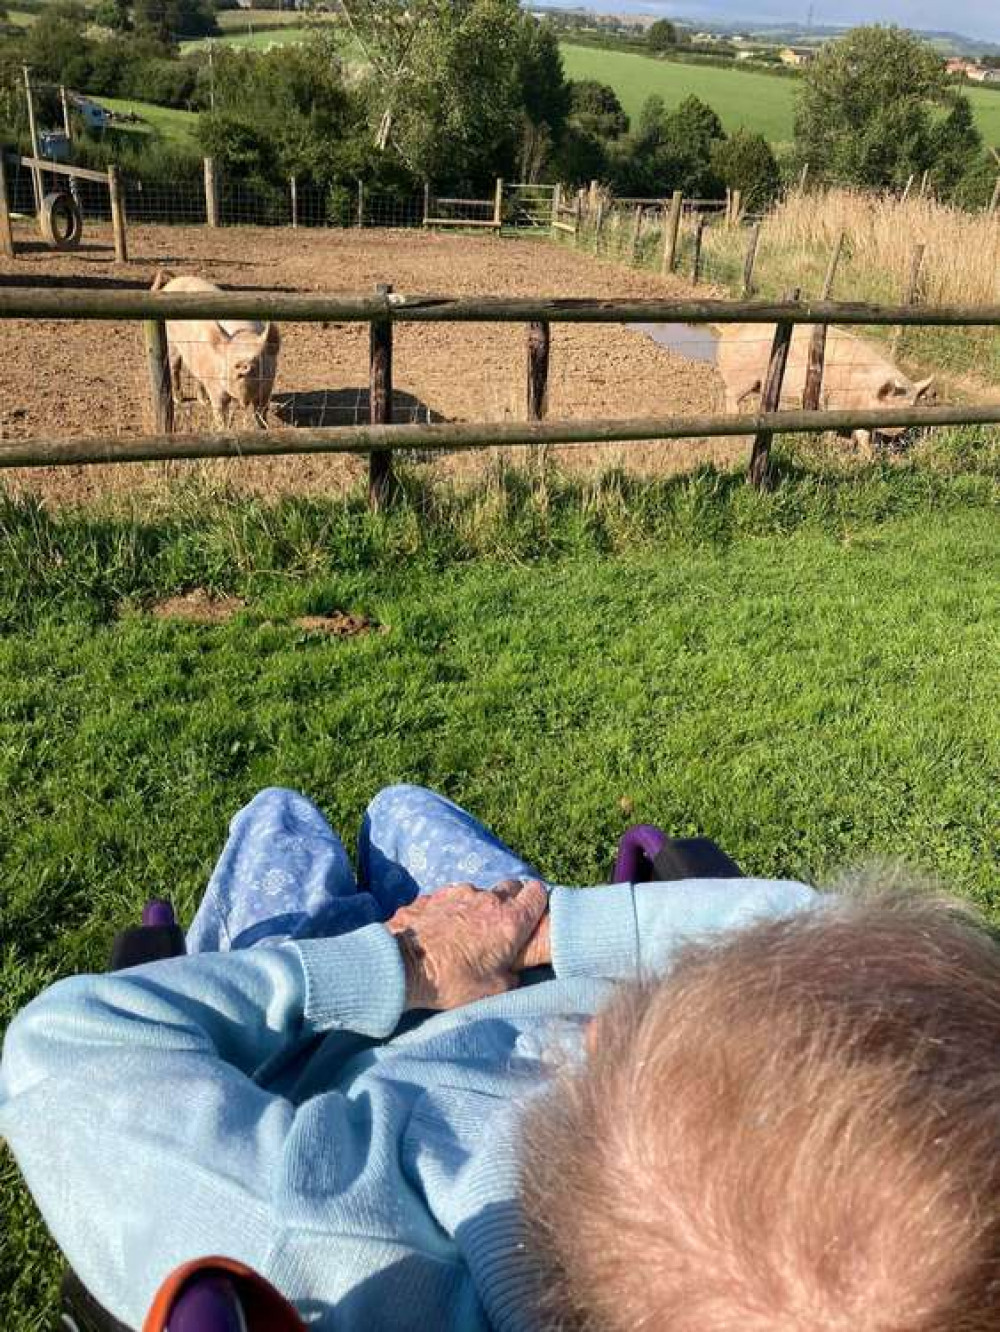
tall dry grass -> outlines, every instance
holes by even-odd
[[[1000,215],[962,211],[929,198],[908,200],[836,188],[822,195],[793,193],[768,217],[762,230],[761,273],[765,275],[778,260],[792,271],[814,275],[824,264],[842,234],[848,239],[834,294],[844,299],[898,299],[904,292],[915,246],[924,245],[919,297],[927,303],[985,304],[1000,301]]]

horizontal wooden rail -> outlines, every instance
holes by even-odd
[[[424,220],[424,225],[430,227],[446,227],[458,229],[467,228],[489,228],[496,229],[501,225],[491,218],[487,220],[449,217],[450,218],[429,217]]]
[[[879,305],[825,301],[781,302],[705,300],[691,301],[482,297],[458,298],[429,295],[362,296],[250,291],[192,293],[115,290],[110,291],[6,286],[0,289],[0,318],[113,320],[254,318],[304,322],[432,322],[689,323],[822,324],[891,326],[1000,326],[1000,305]]]
[[[441,205],[475,207],[492,210],[495,202],[491,199],[487,200],[478,199],[452,198],[434,196],[434,202]]]
[[[57,162],[44,158],[39,158],[7,153],[7,160],[26,167],[40,169],[49,173],[88,180],[107,185],[109,184],[108,174],[91,169]]]
[[[369,453],[374,450],[415,449],[457,451],[488,446],[567,445],[712,437],[749,436],[765,430],[774,433],[818,433],[892,427],[936,427],[963,424],[1000,425],[1000,402],[989,405],[886,409],[875,411],[782,412],[736,417],[707,416],[546,422],[450,423],[431,425],[382,425],[195,434],[158,434],[130,437],[102,435],[79,438],[28,439],[0,444],[0,469],[12,468],[166,460],[295,455],[322,453]]]

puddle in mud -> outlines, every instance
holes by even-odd
[[[706,325],[696,325],[680,323],[640,324],[634,326],[636,330],[651,338],[656,343],[688,359],[714,365],[717,359],[718,335]]]

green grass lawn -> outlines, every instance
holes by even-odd
[[[731,69],[661,60],[647,56],[562,43],[561,49],[567,76],[574,79],[597,79],[614,87],[629,117],[635,122],[645,100],[655,93],[671,107],[693,93],[714,107],[728,133],[743,125],[762,134],[776,144],[792,141],[798,80],[735,68]],[[979,126],[987,142],[1000,146],[1000,92],[966,87]]]
[[[585,486],[501,476],[465,498],[413,488],[410,503],[389,517],[370,518],[360,500],[260,502],[204,498],[195,490],[133,518],[49,513],[28,504],[0,503],[0,873],[4,883],[0,1023],[55,976],[102,965],[113,930],[135,918],[146,895],[166,892],[189,919],[235,809],[261,787],[279,782],[309,792],[349,839],[372,792],[400,779],[430,784],[474,809],[548,875],[571,883],[601,880],[625,824],[655,820],[678,834],[714,834],[752,873],[818,877],[869,856],[905,856],[993,910],[999,905],[996,830],[1000,816],[1000,679],[996,669],[1000,615],[1000,436],[951,436],[947,466],[911,463],[857,472],[789,469],[775,494],[757,497],[738,476],[707,472],[653,484],[614,477]],[[8,1332],[37,1332],[49,1326],[56,1257],[7,1159],[1,1165],[6,1236],[0,1251],[0,1325]],[[247,606],[227,624],[197,625],[159,620],[145,610],[156,597],[194,587],[244,596]],[[365,613],[384,630],[344,641],[301,631],[292,617],[336,609]]]
[[[97,100],[112,110],[121,113],[133,112],[140,117],[143,123],[133,126],[119,123],[114,126],[116,133],[157,134],[166,142],[182,148],[192,148],[197,146],[196,131],[198,114],[139,101],[101,96]]]

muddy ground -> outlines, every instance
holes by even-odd
[[[682,284],[580,255],[547,242],[411,232],[136,227],[129,230],[130,263],[116,264],[107,232],[89,227],[85,246],[73,255],[56,254],[32,242],[14,262],[0,259],[0,282],[108,286],[147,286],[158,267],[205,276],[225,287],[359,293],[389,281],[397,292],[478,295],[609,297],[682,295]],[[0,327],[0,438],[83,435],[109,432],[132,434],[151,429],[140,323],[6,321]],[[635,330],[613,325],[555,325],[550,373],[549,414],[553,419],[692,413],[721,407],[721,386],[711,366],[684,358]],[[517,325],[396,325],[394,370],[397,420],[494,421],[523,418],[525,394],[525,330]],[[63,501],[134,490],[195,468],[257,493],[326,492],[351,482],[365,466],[363,459],[304,457],[220,463],[178,463],[26,470],[8,474],[8,483]],[[299,417],[307,424],[349,424],[366,418],[368,365],[367,325],[285,325],[275,400],[293,393]],[[745,452],[740,442],[718,440],[558,450],[561,461],[588,469],[620,462],[645,472],[670,473],[707,459],[727,463]],[[444,474],[471,475],[484,465],[481,453],[436,458],[431,466]],[[210,429],[208,409],[192,402],[181,409],[180,429]]]

